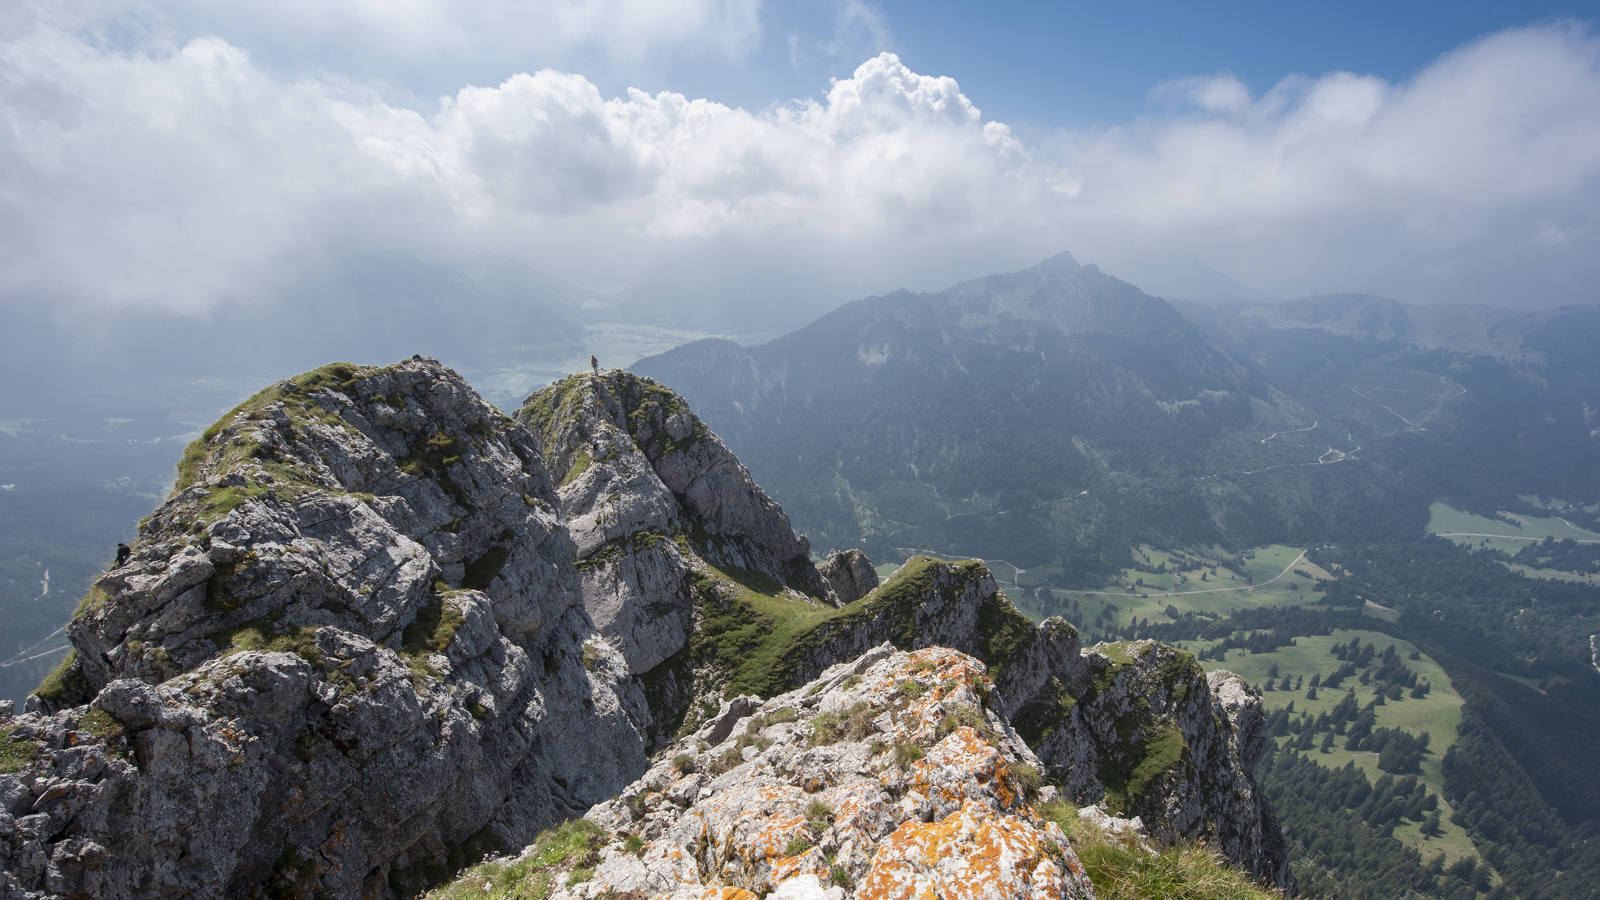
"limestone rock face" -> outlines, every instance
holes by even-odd
[[[552,900],[594,900],[611,892],[641,896],[745,897],[870,898],[966,897],[1093,898],[1093,888],[1059,827],[1039,816],[1035,803],[1053,794],[1038,790],[1036,758],[987,701],[993,690],[981,661],[944,648],[899,653],[886,644],[831,669],[804,688],[769,699],[737,697],[615,799],[594,808],[587,817],[614,836],[589,881],[557,889]],[[642,848],[630,854],[620,837],[627,833],[644,839]]]
[[[6,785],[6,821],[21,813],[18,830],[0,837],[4,896],[212,897],[294,893],[332,897],[383,896],[414,867],[436,864],[461,842],[518,846],[546,826],[613,794],[646,767],[640,730],[650,715],[621,655],[601,641],[582,605],[571,542],[534,435],[482,401],[456,374],[429,359],[382,368],[335,365],[273,386],[245,403],[189,449],[175,494],[144,523],[130,563],[101,578],[68,630],[77,654],[63,675],[31,701],[12,738],[34,742],[39,755]]]
[[[1097,802],[1116,815],[1141,818],[1150,836],[1160,842],[1203,841],[1214,843],[1229,860],[1284,889],[1293,884],[1280,827],[1254,781],[1253,770],[1263,748],[1261,700],[1239,677],[1223,671],[1207,675],[1192,655],[1153,640],[1091,646],[1081,652],[1081,670],[1058,684],[1056,696],[1037,696],[1019,711],[1016,722],[1063,791],[1081,803]]]
[[[1102,803],[1114,814],[1142,817],[1158,842],[1209,840],[1230,859],[1266,880],[1288,887],[1287,850],[1272,811],[1254,783],[1253,769],[1263,747],[1261,701],[1242,680],[1226,672],[1207,675],[1192,655],[1150,640],[1082,648],[1076,628],[1056,617],[1035,626],[1000,593],[991,572],[979,562],[951,563],[920,557],[911,559],[873,593],[803,636],[780,662],[796,683],[885,640],[900,648],[946,647],[986,659],[996,694],[996,706],[1019,731],[1069,799],[1081,804]]]
[[[878,586],[879,578],[871,562],[862,551],[858,550],[832,551],[819,570],[830,585],[839,604],[845,605],[865,596]]]
[[[679,395],[651,380],[618,370],[606,370],[598,375],[577,375],[528,397],[516,416],[539,436],[559,486],[563,509],[583,560],[625,551],[624,543],[644,534],[696,534],[695,550],[713,564],[734,566],[818,597],[827,597],[831,589],[809,559],[809,542],[794,534],[788,516],[755,482],[726,446],[698,419]]]
[[[829,583],[811,562],[806,538],[795,535],[785,512],[753,482],[748,472],[675,393],[649,379],[614,369],[574,376],[528,397],[516,416],[539,437],[559,495],[561,513],[573,536],[584,604],[600,633],[622,653],[629,671],[650,683],[652,748],[668,741],[690,707],[719,698],[726,667],[687,658],[691,636],[705,619],[706,604],[726,605],[752,590],[802,605],[837,606],[840,602]]]

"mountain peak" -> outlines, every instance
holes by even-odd
[[[726,742],[739,714],[771,696],[827,715],[841,693],[815,704],[798,686],[819,674],[852,691],[837,665],[897,686],[906,667],[938,670],[929,718],[903,721],[928,760],[950,759],[946,768],[912,767],[934,786],[988,785],[1000,808],[975,795],[952,808],[921,787],[929,816],[1053,834],[1016,797],[1030,788],[1003,775],[1013,763],[1041,769],[1072,798],[1144,815],[1160,840],[1214,840],[1231,859],[1263,877],[1287,878],[1283,850],[1249,772],[1259,749],[1260,698],[1206,677],[1189,654],[1149,642],[1082,650],[1075,628],[1056,618],[1036,627],[1014,607],[983,563],[912,559],[881,584],[864,554],[838,554],[820,572],[782,510],[675,391],[625,371],[582,373],[530,397],[514,418],[494,410],[451,370],[421,357],[384,367],[334,364],[269,387],[219,421],[186,451],[177,491],[144,523],[130,560],[100,578],[67,631],[75,651],[9,724],[0,797],[20,839],[0,843],[5,875],[27,891],[62,896],[147,897],[149,872],[166,872],[175,893],[205,898],[314,893],[339,900],[414,894],[491,849],[527,847],[544,827],[582,815],[663,765],[668,749]],[[890,865],[902,846],[889,839],[848,859],[850,879]],[[995,778],[949,781],[966,764],[992,766]],[[934,735],[951,716],[972,732]],[[848,773],[801,747],[830,776]],[[905,650],[884,670],[861,669],[894,653]],[[969,713],[950,705],[970,694],[979,700]],[[1159,778],[1143,761],[1161,748]],[[832,868],[805,873],[845,884]]]

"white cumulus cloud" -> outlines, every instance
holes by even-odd
[[[1478,299],[1519,286],[1518,304],[1573,300],[1574,272],[1592,270],[1600,183],[1600,45],[1580,27],[1562,25],[1505,31],[1457,50],[1402,84],[1350,73],[1291,77],[1258,96],[1230,75],[1204,76],[1160,87],[1170,110],[1130,126],[1055,134],[1027,144],[983,114],[952,78],[914,73],[891,53],[873,57],[818,96],[752,111],[669,92],[608,97],[583,75],[548,68],[510,76],[494,87],[463,87],[428,108],[404,108],[341,76],[274,76],[222,37],[117,46],[48,18],[10,19],[0,46],[0,290],[34,296],[198,309],[249,294],[264,275],[331,248],[441,253],[481,246],[588,284],[620,284],[664,259],[724,240],[833,245],[874,274],[863,283],[931,287],[929,269],[982,275],[1069,247],[1087,261],[1145,252],[1193,252],[1239,279],[1286,292],[1361,288],[1416,299]],[[734,49],[757,27],[758,3],[684,2],[675,20]],[[614,17],[646,31],[657,12],[616,0],[615,10],[536,3],[577,41]],[[396,28],[439,29],[440,5],[420,1],[398,6]],[[330,6],[338,22],[383,18],[372,4]]]

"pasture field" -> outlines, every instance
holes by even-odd
[[[1224,617],[1239,609],[1312,604],[1320,599],[1313,587],[1332,576],[1303,557],[1304,549],[1281,544],[1250,549],[1236,558],[1215,548],[1166,551],[1142,544],[1133,550],[1142,567],[1123,570],[1115,581],[1095,590],[1067,590],[1042,586],[1030,578],[1028,569],[1015,578],[1023,589],[1013,588],[1006,577],[1015,570],[993,561],[989,563],[1014,603],[1035,621],[1056,613],[1075,623],[1085,635],[1100,635],[1142,619],[1155,623],[1174,621],[1167,610]],[[1231,559],[1237,570],[1223,564]],[[1048,592],[1048,598],[1039,596],[1040,590]]]
[[[1583,584],[1600,585],[1600,576],[1591,574],[1551,569],[1534,568],[1526,565],[1515,563],[1504,563],[1509,568],[1531,578],[1540,578],[1573,582]]]
[[[1407,696],[1374,708],[1377,727],[1396,728],[1417,735],[1427,731],[1430,737],[1429,750],[1421,762],[1421,778],[1433,792],[1442,792],[1443,780],[1439,765],[1447,748],[1454,742],[1462,703],[1442,668],[1425,654],[1415,661],[1407,657],[1418,649],[1410,643],[1375,631],[1339,630],[1330,636],[1297,637],[1295,646],[1282,647],[1273,652],[1253,655],[1244,650],[1232,650],[1225,661],[1206,660],[1203,664],[1208,671],[1223,669],[1239,674],[1260,690],[1268,715],[1293,703],[1295,713],[1309,712],[1311,719],[1332,709],[1345,696],[1345,688],[1354,688],[1361,707],[1372,701],[1371,691],[1353,678],[1334,691],[1319,690],[1316,699],[1307,699],[1307,687],[1314,673],[1326,677],[1342,664],[1329,650],[1358,637],[1363,644],[1375,644],[1379,655],[1392,643],[1408,668],[1433,686],[1426,697],[1414,700]],[[1476,850],[1462,829],[1449,823],[1450,808],[1440,795],[1442,834],[1424,839],[1416,823],[1404,822],[1394,836],[1417,847],[1425,858],[1443,850],[1449,861]],[[1335,747],[1327,752],[1311,751],[1322,765],[1336,768],[1352,762],[1374,780],[1381,776],[1375,754],[1343,750],[1343,738],[1336,737]],[[1304,683],[1298,691],[1263,690],[1274,665],[1279,683],[1286,675]],[[1190,650],[1210,649],[1208,641],[1181,645]],[[1295,735],[1277,738],[1280,746]]]
[[[1600,510],[1600,503],[1584,505],[1557,498],[1546,500],[1542,499],[1536,495],[1530,495],[1518,494],[1519,499],[1538,507],[1555,511],[1559,514],[1563,511],[1576,509],[1592,514]]]
[[[1542,517],[1520,516],[1508,513],[1503,514],[1517,523],[1482,516],[1455,509],[1445,504],[1435,502],[1430,507],[1429,532],[1446,536],[1459,543],[1471,546],[1484,546],[1482,535],[1491,536],[1489,546],[1496,546],[1513,553],[1525,546],[1527,542],[1542,539],[1548,535],[1557,540],[1572,538],[1581,542],[1600,542],[1600,535],[1569,524],[1560,517]]]
[[[1446,537],[1456,543],[1473,548],[1494,549],[1513,554],[1548,536],[1558,541],[1569,538],[1582,543],[1600,543],[1600,535],[1572,525],[1559,516],[1547,517],[1532,517],[1502,513],[1509,521],[1481,516],[1454,509],[1442,503],[1434,503],[1430,508],[1429,532]],[[1600,584],[1600,577],[1588,573],[1538,568],[1515,562],[1501,561],[1504,566],[1531,578],[1543,578],[1595,585]],[[1557,505],[1553,502],[1544,506],[1560,512],[1567,504]]]

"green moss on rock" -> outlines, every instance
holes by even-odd
[[[89,732],[107,743],[118,741],[126,735],[126,729],[114,718],[103,710],[91,708],[80,717],[76,726],[78,730]]]
[[[701,620],[689,646],[694,658],[713,657],[729,675],[724,694],[753,693],[765,698],[792,689],[800,665],[807,656],[858,629],[876,623],[889,626],[891,643],[903,651],[917,647],[916,616],[918,608],[936,593],[940,602],[949,603],[987,571],[980,561],[950,563],[931,557],[915,557],[866,597],[838,609],[793,599],[773,579],[729,567],[702,574],[695,588]],[[979,654],[989,666],[1001,669],[1027,649],[1033,639],[1032,624],[998,594],[979,615],[983,646]],[[716,589],[718,584],[737,586],[733,591]]]
[[[45,677],[33,693],[42,698],[60,706],[72,706],[87,702],[89,698],[89,686],[82,672],[76,648],[67,653],[55,670]]]
[[[0,730],[0,774],[6,775],[15,774],[23,770],[40,749],[40,745],[35,742],[23,739],[17,739],[14,734],[17,726],[10,726]]]
[[[999,680],[1007,667],[1024,657],[1037,638],[1037,628],[1031,620],[1019,611],[1003,593],[998,592],[983,604],[979,611],[978,621],[979,641],[978,655],[988,665],[990,677]]]
[[[527,851],[514,859],[477,863],[502,847],[498,835],[488,826],[461,842],[445,842],[445,859],[390,871],[388,883],[395,896],[407,900],[418,897],[435,886],[444,885],[427,896],[440,900],[544,900],[556,884],[570,884],[587,877],[597,859],[596,854],[609,838],[604,829],[585,819],[574,819],[541,833]]]
[[[464,619],[459,609],[451,604],[444,603],[442,597],[436,596],[419,610],[415,620],[402,631],[402,646],[400,655],[412,672],[414,686],[421,692],[421,680],[428,677],[437,678],[440,674],[428,661],[428,657],[447,649]]]
[[[273,619],[263,617],[211,635],[211,640],[226,654],[250,651],[294,653],[314,665],[320,665],[321,655],[314,639],[318,627],[302,626],[279,631]]]
[[[560,486],[565,486],[575,480],[592,465],[593,460],[587,451],[579,449],[574,455],[570,465],[560,481]]]
[[[1136,747],[1124,747],[1117,758],[1103,757],[1098,774],[1106,789],[1103,806],[1113,814],[1124,815],[1142,807],[1164,775],[1181,766],[1188,749],[1180,731],[1168,723],[1159,723],[1148,728],[1145,739]]]
[[[1030,747],[1036,748],[1069,717],[1078,700],[1053,676],[1047,687],[1039,693],[1041,698],[1026,705],[1019,712],[1013,724],[1019,734]]]

